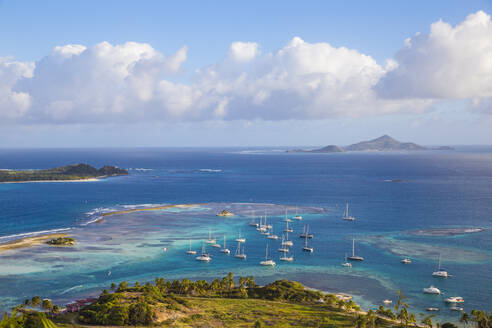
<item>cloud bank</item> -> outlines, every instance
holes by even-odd
[[[439,21],[431,25],[430,34],[418,34],[406,40],[403,47],[384,66],[378,63],[369,55],[344,47],[334,47],[327,42],[309,43],[296,36],[276,52],[262,53],[260,45],[254,42],[233,42],[223,60],[207,67],[195,69],[187,82],[176,82],[175,76],[182,74],[188,51],[186,45],[167,57],[148,44],[132,42],[116,45],[104,42],[89,47],[82,45],[56,46],[51,53],[35,63],[19,62],[11,58],[0,58],[0,115],[2,123],[42,123],[57,124],[112,122],[181,121],[257,119],[272,120],[303,119],[307,120],[346,117],[365,117],[398,113],[416,113],[425,111],[435,102],[444,99],[469,99],[475,108],[487,113],[492,97],[492,23],[489,15],[479,10],[455,26]]]

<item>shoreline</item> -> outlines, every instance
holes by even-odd
[[[31,237],[22,238],[10,241],[0,245],[0,253],[10,250],[22,248],[26,248],[38,245],[40,245],[49,240],[69,236],[65,233],[53,233],[55,234],[50,234]]]
[[[34,180],[14,181],[8,181],[0,182],[0,184],[8,184],[27,183],[47,183],[66,182],[91,182],[100,181],[100,180],[105,177],[99,177],[95,178],[80,179],[68,180]]]
[[[207,204],[205,203],[197,203],[195,204],[175,204],[158,206],[154,207],[150,207],[136,208],[124,210],[108,212],[104,213],[101,214],[101,217],[104,217],[113,215],[124,214],[143,211],[159,210],[171,208],[185,208],[203,205]]]

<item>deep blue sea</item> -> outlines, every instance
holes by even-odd
[[[442,302],[447,296],[461,296],[465,299],[464,310],[492,308],[492,147],[459,147],[454,151],[433,151],[393,153],[352,153],[322,154],[288,153],[279,150],[254,148],[208,149],[137,148],[125,149],[0,149],[0,169],[43,169],[74,163],[86,163],[98,167],[107,164],[129,169],[130,175],[91,182],[0,184],[0,243],[36,232],[66,229],[80,241],[74,249],[43,246],[0,253],[0,310],[4,310],[36,294],[64,303],[82,296],[97,294],[114,281],[149,281],[158,276],[170,278],[211,278],[232,271],[237,275],[253,273],[262,284],[280,278],[295,279],[320,290],[350,293],[366,309],[381,305],[383,299],[396,300],[397,290],[403,290],[415,312],[420,313],[430,306],[442,308],[438,316],[451,321],[460,315]],[[285,206],[293,216],[297,205],[304,219],[293,223],[294,263],[279,263],[276,242],[269,241],[270,255],[279,265],[272,269],[260,267],[258,263],[264,258],[267,240],[248,225],[252,216],[267,213],[276,233],[281,234],[285,224],[282,220]],[[234,238],[240,230],[247,239],[245,246],[248,259],[243,261],[213,253],[213,260],[207,264],[198,263],[184,253],[191,239],[196,250],[207,237],[209,228],[219,241],[227,234],[228,247],[235,251]],[[189,208],[139,212],[108,217],[100,224],[89,224],[100,212],[156,204],[199,204],[203,205]],[[351,252],[352,237],[356,239],[356,252],[366,260],[350,269],[341,266],[344,254]],[[297,236],[305,223],[316,236],[309,242],[315,249],[314,254],[302,254],[302,241]],[[443,266],[454,276],[444,280],[431,277],[440,253]],[[440,288],[445,294],[438,296],[424,295],[421,289],[430,285]],[[227,207],[238,214],[235,218],[218,218],[214,213]],[[350,211],[357,221],[348,222],[341,219],[346,202],[350,204]],[[404,256],[413,260],[409,265],[399,264]],[[466,232],[475,228],[486,229],[480,232]]]

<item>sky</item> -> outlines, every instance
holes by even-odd
[[[314,146],[330,144],[344,145],[388,134],[399,140],[431,145],[492,144],[492,1],[141,1],[46,1],[0,0],[0,147],[69,147],[154,146],[175,147],[269,146]]]

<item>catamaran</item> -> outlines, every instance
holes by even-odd
[[[355,253],[355,242],[353,238],[352,247],[352,256],[347,257],[348,260],[355,261],[363,261],[364,259],[364,258],[360,256],[356,256]]]
[[[265,217],[264,223],[264,227],[267,229],[271,229],[272,227],[272,225],[267,224],[267,214],[265,210],[265,214],[264,219]]]
[[[310,234],[310,233],[306,231],[306,225],[304,225],[303,230],[303,232],[298,236],[301,238],[306,238],[307,235],[307,238],[313,238],[313,234]]]
[[[437,270],[432,273],[432,276],[441,278],[445,278],[449,277],[449,275],[447,271],[441,268],[441,255],[439,255],[438,263],[438,267]]]
[[[223,247],[220,251],[223,253],[230,254],[230,250],[226,247],[226,237],[224,234],[224,240]]]
[[[268,258],[268,245],[267,243],[266,248],[265,260],[260,262],[260,265],[265,266],[275,266],[276,264],[273,260],[269,259]]]
[[[212,238],[211,230],[209,228],[209,239],[205,242],[208,244],[214,244],[216,243],[216,239],[214,238]]]
[[[347,261],[347,255],[345,252],[345,262],[341,264],[343,265],[341,266],[348,267],[352,267],[352,264],[351,263]]]
[[[284,235],[282,235],[282,239],[281,246],[278,250],[280,252],[286,253],[289,252],[289,248],[284,245]]]
[[[292,234],[293,230],[292,228],[289,228],[288,221],[286,223],[286,229],[284,229],[284,232],[288,233],[291,232]]]
[[[235,254],[235,258],[238,258],[246,260],[246,254],[244,252],[244,245],[241,252],[241,242],[238,242],[238,243]]]
[[[265,224],[263,224],[262,218],[260,215],[260,222],[256,230],[262,232],[263,232],[267,230],[266,221],[266,216],[265,219]]]
[[[465,300],[461,297],[457,296],[453,297],[450,297],[445,299],[444,301],[447,303],[463,303],[464,301]]]
[[[252,220],[249,224],[249,226],[251,226],[258,227],[258,223],[256,223],[255,218],[253,215]]]
[[[355,217],[349,215],[349,205],[347,202],[345,212],[343,218],[343,220],[354,221],[355,221]]]
[[[220,250],[221,246],[221,245],[217,243],[213,243],[215,244],[210,245],[215,248],[219,248]],[[216,240],[215,236],[213,239]]]
[[[235,241],[241,243],[245,243],[246,241],[246,239],[241,237],[241,231],[239,231],[238,236]]]
[[[287,208],[285,208],[285,217],[283,221],[286,222],[291,222],[291,218],[290,220],[287,216]]]
[[[405,258],[400,261],[402,264],[409,264],[413,262],[408,258]]]
[[[192,243],[190,239],[189,242],[189,250],[185,252],[187,253],[185,254],[194,255],[196,254],[196,251],[194,250],[192,250]]]
[[[274,234],[273,233],[273,227],[272,227],[269,232],[269,235],[266,237],[269,239],[278,240],[278,236]]]
[[[298,220],[298,221],[302,220],[302,216],[300,215],[298,215],[298,208],[296,205],[296,215],[291,218],[294,220]]]
[[[202,252],[200,256],[196,257],[196,260],[199,261],[205,262],[209,262],[211,259],[210,255],[205,252],[205,245],[202,245]]]
[[[313,248],[308,246],[308,240],[307,233],[308,235],[309,226],[307,226],[306,234],[305,239],[305,245],[302,250],[305,252],[311,252],[311,254],[314,250]]]
[[[289,241],[288,232],[286,232],[285,240],[282,241],[281,245],[284,246],[289,246],[289,247],[293,246],[293,243],[290,239]]]

